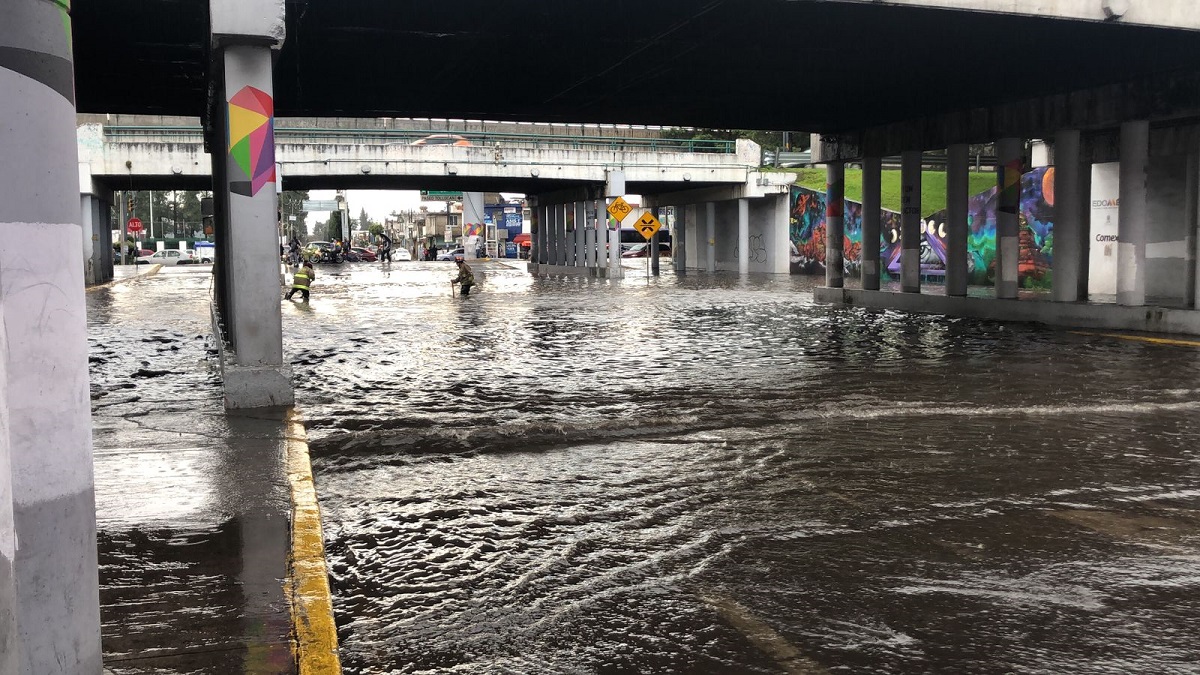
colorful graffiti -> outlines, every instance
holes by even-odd
[[[269,94],[250,86],[245,86],[228,101],[228,153],[231,160],[231,172],[235,166],[249,180],[241,181],[230,180],[230,190],[236,194],[253,197],[267,184],[276,182],[273,132],[273,100]]]
[[[1054,168],[1038,168],[1021,176],[1019,211],[1020,227],[1019,282],[1025,288],[1040,288],[1049,286],[1053,256]],[[792,272],[800,274],[823,274],[825,266],[825,193],[793,186],[791,216]],[[989,285],[995,282],[996,224],[1000,193],[997,186],[968,199],[968,278],[971,285]],[[946,212],[942,210],[928,216],[922,223],[921,267],[923,275],[936,278],[944,275],[946,255]],[[846,272],[849,277],[861,275],[862,207],[861,203],[845,200],[845,230]],[[881,269],[898,275],[901,246],[899,213],[885,210],[881,212]]]

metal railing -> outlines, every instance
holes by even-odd
[[[423,145],[427,147],[444,147],[458,142],[473,147],[487,147],[542,149],[604,150],[730,154],[736,153],[736,141],[729,140],[654,138],[640,138],[512,133],[506,132],[448,132],[444,130],[398,130],[310,128],[276,128],[274,132],[276,144],[301,141],[306,144],[355,145]],[[105,126],[104,135],[115,142],[200,142],[204,136],[200,126],[178,127],[146,126]]]

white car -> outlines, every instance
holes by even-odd
[[[156,252],[154,254],[146,256],[140,256],[137,261],[138,264],[160,264],[166,266],[173,266],[178,264],[182,261],[191,262],[192,258],[187,253],[174,249],[169,249]]]
[[[412,257],[411,253],[408,249],[401,247],[392,250],[393,259],[397,261],[411,261]]]

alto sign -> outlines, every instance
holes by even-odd
[[[143,226],[142,222],[139,218],[133,217],[128,220],[127,226],[127,230],[130,232],[137,233],[143,231]]]

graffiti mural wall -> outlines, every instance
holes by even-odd
[[[1053,256],[1054,168],[1040,168],[1023,175],[1021,188],[1019,282],[1024,288],[1048,288],[1050,283]],[[790,235],[792,244],[791,271],[797,274],[823,274],[825,267],[825,193],[793,186]],[[997,187],[970,197],[968,208],[968,265],[969,283],[973,285],[992,285],[995,280]],[[946,254],[946,213],[943,209],[923,219],[921,263],[923,277],[933,280],[944,277]],[[854,277],[861,276],[860,253],[862,246],[862,204],[846,200],[845,227],[846,275]],[[900,251],[900,218],[897,212],[882,210],[881,215],[881,268],[898,278]]]

